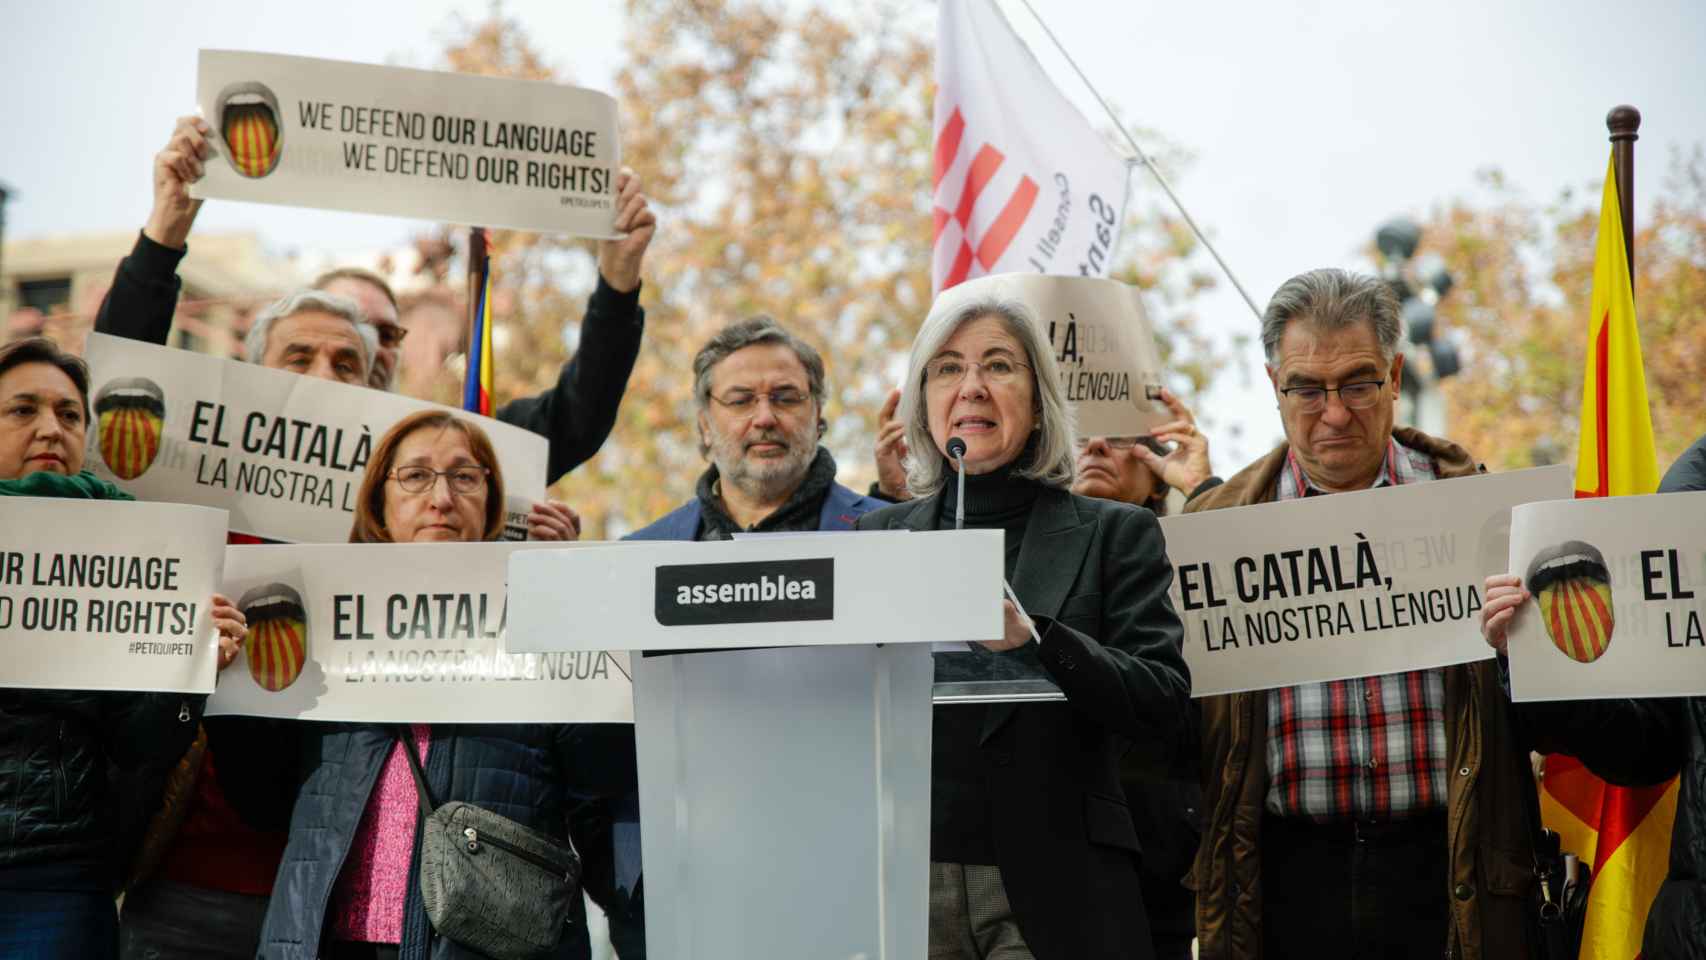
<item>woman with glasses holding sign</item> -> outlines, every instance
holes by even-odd
[[[1120,757],[1133,744],[1138,766],[1160,774],[1167,769],[1186,723],[1190,678],[1180,652],[1181,626],[1167,597],[1172,572],[1154,514],[1131,505],[1074,495],[1074,429],[1053,353],[1021,304],[986,300],[934,310],[914,341],[898,418],[906,424],[908,486],[918,500],[877,510],[860,519],[859,529],[953,530],[962,512],[965,526],[1005,530],[1005,575],[1018,602],[991,596],[1003,609],[1004,635],[952,656],[982,659],[990,676],[1023,672],[1057,685],[1066,702],[938,705],[933,730],[930,947],[931,958],[1147,958],[1153,955],[1139,884],[1139,847],[1120,785]]]
[[[574,857],[564,824],[577,799],[625,794],[636,786],[631,727],[608,725],[418,723],[406,726],[302,723],[303,783],[291,819],[288,842],[262,929],[260,958],[392,958],[402,953],[445,960],[490,956],[436,928],[428,916],[436,907],[423,899],[423,850],[416,833],[422,817],[421,781],[433,805],[472,804],[533,832],[551,863],[569,863]],[[472,542],[502,539],[505,480],[491,443],[476,423],[447,412],[423,411],[398,422],[378,443],[358,495],[350,541],[358,543]],[[589,952],[579,891],[563,902],[510,902],[532,921],[549,916],[554,940],[529,955],[544,958],[585,957]],[[565,531],[534,528],[533,539],[572,539]],[[457,841],[503,847],[500,841],[469,838]],[[514,926],[492,916],[493,926]]]
[[[118,931],[113,892],[163,788],[166,776],[192,739],[205,696],[194,695],[27,689],[0,689],[0,957],[91,958],[118,956]],[[0,347],[0,496],[131,501],[129,494],[83,470],[90,411],[88,367],[46,338],[31,338]],[[219,633],[221,669],[233,660],[246,631],[242,614],[223,597],[212,597],[211,614]]]

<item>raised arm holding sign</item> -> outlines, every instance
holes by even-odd
[[[496,418],[549,438],[548,482],[553,482],[595,454],[610,432],[638,352],[645,315],[638,302],[642,261],[657,224],[637,177],[612,154],[604,194],[598,253],[599,281],[582,320],[578,349],[550,390],[497,407]],[[195,116],[182,117],[153,164],[154,206],[132,253],[121,262],[95,321],[97,331],[164,345],[170,330],[181,283],[175,272],[186,251],[186,241],[202,201],[190,195],[209,174],[245,179],[230,169],[241,159],[224,137],[265,130],[269,122],[277,127],[280,117],[259,93],[233,96],[257,101],[227,129]],[[380,335],[371,370],[375,386],[393,387],[401,360],[395,298],[377,275],[358,282],[349,271],[334,271],[325,278],[328,289],[357,299]],[[402,70],[459,82],[516,83],[532,92],[573,90],[552,85]],[[350,136],[371,138],[399,132],[395,124],[373,126],[365,112],[359,124],[352,113]],[[415,215],[457,221],[453,209],[433,200]],[[302,137],[286,129],[277,149],[280,165]],[[470,219],[498,224],[512,223],[493,209],[480,209]],[[502,150],[532,142],[544,147],[548,138],[514,138],[504,133]],[[614,151],[616,138],[613,124],[608,136],[592,138]],[[346,68],[388,75],[388,68],[338,64]],[[453,111],[448,101],[426,112],[437,116]],[[330,202],[301,200],[309,206],[338,206]],[[264,61],[292,60],[253,55]],[[374,191],[364,188],[356,193],[363,198]]]

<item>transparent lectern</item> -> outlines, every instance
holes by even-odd
[[[562,649],[629,649],[632,657],[648,951],[669,960],[852,960],[917,960],[927,952],[932,679],[931,643],[992,638],[1001,632],[1001,534],[998,530],[942,533],[870,532],[763,538],[714,543],[633,543],[516,553],[510,564],[508,638],[510,653]]]

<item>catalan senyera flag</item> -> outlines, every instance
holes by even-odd
[[[1648,788],[1623,788],[1604,783],[1571,757],[1549,756],[1541,796],[1543,819],[1594,871],[1581,956],[1585,960],[1630,960],[1639,956],[1647,913],[1668,868],[1669,844],[1677,800],[1677,780]],[[1598,235],[1583,394],[1575,494],[1578,498],[1655,493],[1660,479],[1651,424],[1614,167],[1608,164]]]
[[[473,313],[474,319],[470,333],[464,384],[463,409],[486,416],[492,416],[492,333],[490,298],[491,274],[489,263],[483,271],[479,286],[478,302]]]

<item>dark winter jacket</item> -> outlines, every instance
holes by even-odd
[[[202,697],[171,694],[0,689],[0,872],[0,888],[8,885],[3,877],[17,867],[80,864],[75,880],[67,876],[55,882],[82,888],[114,889],[117,871],[140,837],[141,828],[157,802],[166,775],[194,737]]]
[[[565,838],[567,816],[577,799],[617,796],[633,789],[635,774],[632,728],[624,725],[439,725],[434,725],[424,768],[435,802],[467,801],[553,837]],[[258,957],[262,960],[313,960],[322,955],[332,891],[386,758],[396,740],[391,726],[297,723],[304,777],[291,819],[289,838],[263,927]],[[405,960],[475,960],[483,956],[437,935],[424,913],[420,886],[420,833],[418,821],[403,918],[401,957]],[[584,916],[578,897],[572,904],[570,925],[552,958],[565,960],[590,956]]]
[[[576,355],[562,368],[555,386],[537,396],[519,398],[497,409],[494,418],[548,438],[549,444],[547,483],[553,483],[596,453],[614,426],[620,403],[640,347],[644,314],[638,303],[639,289],[624,294],[609,287],[601,278],[589,301],[581,327]],[[167,343],[182,283],[175,272],[186,251],[165,247],[140,234],[132,253],[122,260],[96,318],[96,332],[163,345]]]
[[[167,775],[194,737],[205,696],[194,695],[23,689],[0,690],[0,888],[114,890],[121,869],[140,838],[143,826],[157,803]],[[72,478],[38,473],[22,480],[0,482],[0,493],[24,496],[70,496],[95,499],[131,499],[129,495],[85,472]]]

